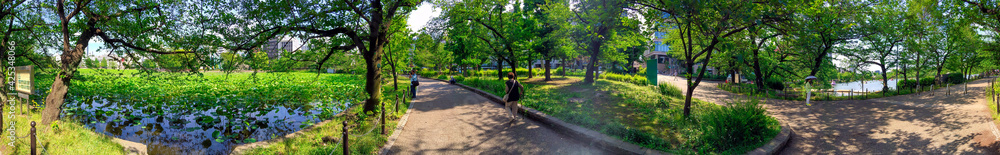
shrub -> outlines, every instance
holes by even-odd
[[[945,75],[945,80],[943,81],[953,84],[958,84],[962,83],[966,81],[966,79],[964,75],[960,73],[953,73]]]
[[[902,80],[898,82],[897,83],[897,87],[902,88],[912,89],[916,88],[916,80]],[[920,81],[920,86],[923,87],[929,86],[934,84],[934,78],[921,78]]]
[[[764,82],[766,87],[775,90],[782,90],[786,87],[785,85],[780,79],[770,78],[771,79],[766,79]]]
[[[456,82],[460,82],[465,80],[465,77],[463,76],[454,76],[454,77],[456,81]]]
[[[675,97],[679,98],[683,97],[682,95],[682,91],[677,87],[667,83],[662,83],[658,85],[658,89],[660,93],[661,94],[667,96]]]
[[[704,124],[702,125],[704,133],[701,140],[706,146],[705,150],[715,152],[729,152],[722,154],[737,153],[742,153],[764,143],[780,132],[780,125],[776,119],[768,115],[765,109],[759,105],[759,100],[752,99],[745,101],[737,101],[719,109],[714,109],[705,114],[702,118]]]
[[[449,78],[445,75],[441,74],[443,75],[439,75],[435,78],[445,80],[449,80]]]

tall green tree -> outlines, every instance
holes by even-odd
[[[648,12],[664,12],[670,15],[669,21],[656,14],[646,15],[654,20],[658,20],[676,25],[676,31],[670,34],[676,34],[677,39],[671,40],[682,46],[672,49],[682,55],[688,78],[685,98],[684,117],[690,116],[690,107],[691,99],[694,90],[700,83],[704,76],[706,68],[711,60],[718,45],[732,35],[745,30],[751,26],[756,25],[755,19],[758,18],[752,14],[757,7],[752,1],[727,1],[707,3],[693,0],[682,0],[680,1],[638,1],[639,4],[653,10]],[[700,71],[696,73],[694,69],[696,64],[701,64]],[[698,75],[690,75],[694,73]]]
[[[62,53],[60,57],[59,71],[45,100],[46,106],[42,113],[42,124],[49,124],[53,121],[58,119],[65,98],[77,69],[85,53],[85,49],[92,39],[100,39],[117,54],[133,56],[132,61],[138,61],[134,55],[152,55],[197,53],[210,51],[202,49],[201,44],[191,44],[195,42],[211,42],[211,37],[206,36],[200,37],[182,33],[181,28],[182,24],[176,20],[190,19],[188,16],[187,3],[169,0],[155,1],[98,1],[84,0],[68,2],[64,0],[58,0],[53,4],[40,6],[49,9],[56,15],[47,16],[53,21],[59,21],[59,35],[61,35]],[[158,38],[173,38],[169,43]],[[182,51],[170,51],[164,49],[186,49]]]
[[[313,47],[330,49],[328,53],[313,61],[322,66],[329,60],[331,55],[356,49],[365,61],[365,91],[368,96],[363,107],[363,111],[373,111],[381,101],[382,69],[382,63],[385,47],[389,42],[392,31],[392,26],[396,23],[402,23],[406,16],[422,0],[353,0],[343,1],[321,0],[303,0],[301,1],[250,1],[228,2],[206,2],[210,5],[220,8],[237,8],[232,10],[217,10],[209,14],[219,17],[203,24],[212,27],[213,31],[225,36],[229,44],[218,45],[234,51],[248,51],[258,47],[277,36],[288,35],[310,39],[327,38],[344,39],[349,41],[342,44],[325,47]],[[246,26],[245,28],[233,29],[232,26]]]

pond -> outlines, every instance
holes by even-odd
[[[854,92],[862,92],[867,91],[869,92],[882,91],[882,80],[870,80],[866,81],[857,81],[842,83],[838,83],[835,85],[833,85],[833,90],[838,90],[837,96],[846,96],[852,94],[847,92],[854,89]],[[899,79],[889,79],[888,84],[890,89],[896,89],[896,84]],[[854,93],[854,95],[861,95],[858,93]]]
[[[295,132],[332,116],[349,103],[338,106],[317,102],[300,104],[286,103],[277,104],[273,103],[264,104],[241,100],[231,101],[220,100],[214,103],[199,101],[182,101],[169,103],[152,104],[139,101],[121,100],[98,97],[91,97],[68,101],[64,108],[63,117],[78,121],[97,132],[122,139],[141,143],[147,145],[148,154],[228,154],[238,145],[271,139]]]

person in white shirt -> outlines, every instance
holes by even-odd
[[[417,74],[415,69],[411,71],[412,76],[411,79],[411,86],[410,84],[411,99],[416,98],[417,86],[419,86],[419,82],[418,78],[419,78]]]

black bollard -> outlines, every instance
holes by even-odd
[[[35,125],[36,125],[35,121],[33,121],[29,124],[31,125],[30,134],[30,142],[31,148],[30,153],[31,155],[35,155],[37,154],[36,145],[36,132]]]
[[[348,130],[347,121],[343,121],[342,139],[343,145],[343,153],[344,155],[348,155],[350,154],[349,150],[348,137]]]

